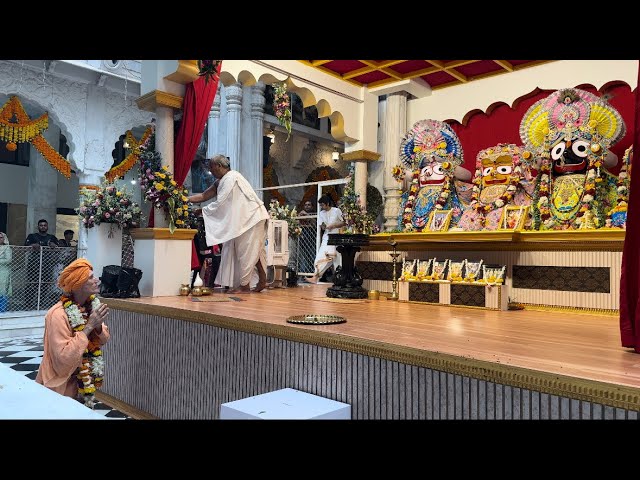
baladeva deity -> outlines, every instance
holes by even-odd
[[[432,120],[422,120],[417,122],[405,136],[401,142],[400,158],[404,167],[394,167],[394,175],[398,180],[403,176],[409,185],[402,195],[398,219],[399,229],[407,232],[424,230],[433,209],[452,210],[452,222],[456,222],[460,218],[471,193],[471,185],[463,182],[470,179],[471,173],[461,166],[463,159],[462,147],[457,136],[450,126],[440,121]],[[462,199],[466,197],[464,204]]]
[[[616,205],[616,178],[606,170],[617,164],[617,157],[608,149],[625,135],[625,124],[618,111],[597,96],[583,90],[569,88],[554,92],[548,97],[533,104],[522,119],[520,127],[520,136],[527,147],[535,155],[538,168],[537,182],[533,202],[533,229],[548,230],[573,229],[591,229],[605,227],[607,213]]]
[[[508,206],[523,206],[530,205],[534,187],[529,166],[524,157],[524,149],[514,144],[503,143],[480,151],[476,158],[476,170],[472,181],[473,185],[470,207],[462,215],[457,227],[466,231],[495,230],[499,228],[504,208]],[[531,154],[527,152],[527,156],[531,159]]]

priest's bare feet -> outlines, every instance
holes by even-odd
[[[260,292],[266,288],[267,286],[266,280],[265,282],[259,282],[256,286],[252,291],[253,292]]]
[[[247,294],[251,293],[251,290],[248,284],[244,286],[242,285],[229,291],[228,293],[233,294]]]
[[[315,276],[307,277],[303,277],[303,281],[308,282],[306,283],[316,284],[318,281],[318,277],[314,275]]]

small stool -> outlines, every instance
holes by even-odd
[[[278,283],[277,287],[282,288],[287,288],[287,271],[288,267],[283,265],[274,265],[274,279],[272,283],[271,282],[271,287],[276,288],[276,282]]]
[[[338,419],[347,420],[351,419],[351,405],[297,390],[288,388],[275,391],[222,404],[220,408],[220,419],[293,419],[297,420],[314,419]]]

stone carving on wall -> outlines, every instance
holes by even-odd
[[[70,150],[68,157],[76,171],[84,169],[85,135],[84,130],[87,96],[87,89],[85,85],[48,74],[43,77],[42,73],[9,61],[0,61],[0,93],[8,96],[17,95],[28,110],[29,103],[36,105],[49,113],[50,119],[60,127],[62,134],[66,137]]]

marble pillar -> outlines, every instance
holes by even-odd
[[[384,230],[389,231],[398,228],[398,224],[397,219],[400,201],[399,183],[392,177],[392,168],[400,163],[400,142],[407,130],[406,121],[407,94],[404,91],[387,95],[385,114],[384,149],[383,153],[384,159],[383,188],[384,186],[384,215],[385,219]]]
[[[355,166],[354,177],[354,186],[355,192],[360,198],[360,203],[366,210],[368,171],[368,163],[372,161],[376,161],[380,158],[380,154],[366,150],[359,150],[350,152],[341,155],[341,161],[354,162]]]
[[[217,154],[222,153],[219,146],[220,117],[221,105],[221,85],[219,82],[216,95],[208,116],[207,129],[207,137],[208,141],[207,146],[207,160]]]
[[[162,165],[168,167],[170,172],[174,173],[174,112],[173,108],[165,106],[157,105],[155,110],[156,114],[156,131],[155,148],[161,155]]]
[[[249,153],[246,157],[247,164],[244,169],[247,174],[246,178],[254,189],[263,188],[263,156],[264,152],[263,143],[264,129],[265,83],[259,82],[251,87],[251,105],[249,143]],[[262,198],[262,191],[258,191],[258,195]]]
[[[230,165],[232,170],[239,170],[241,143],[241,120],[242,98],[242,84],[236,83],[224,89],[227,108],[227,135],[226,154],[230,159]]]
[[[58,171],[50,165],[34,147],[30,146],[27,217],[26,234],[37,232],[37,224],[40,219],[46,219],[49,227],[48,233],[55,234],[56,230],[57,198]],[[50,122],[49,128],[44,131],[42,135],[57,152],[60,142],[60,127]]]

